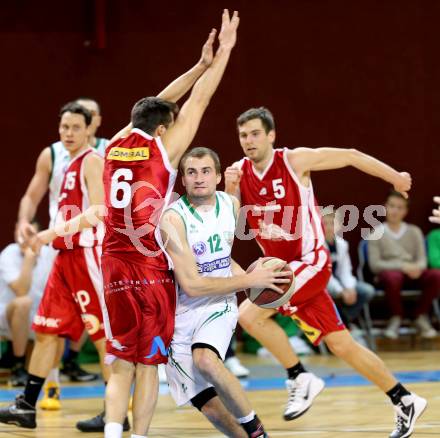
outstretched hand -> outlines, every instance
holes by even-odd
[[[435,196],[434,198],[434,202],[438,204],[437,208],[433,209],[432,213],[433,215],[429,217],[429,220],[433,223],[440,224],[440,196]]]
[[[217,33],[216,29],[212,29],[208,37],[208,38],[202,48],[201,58],[200,59],[199,64],[207,68],[211,65],[214,56],[213,51],[213,46],[215,39],[216,33]]]
[[[403,195],[405,199],[408,199],[408,193],[407,193],[411,188],[412,183],[412,179],[410,174],[406,172],[400,172],[398,178],[396,182],[394,182],[394,188],[395,190]]]
[[[228,9],[224,9],[222,17],[222,24],[220,32],[218,37],[220,45],[220,47],[226,50],[231,50],[234,46],[236,42],[237,32],[238,25],[240,20],[238,16],[238,12],[234,11],[231,19],[230,17]]]

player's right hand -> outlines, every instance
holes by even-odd
[[[393,183],[394,187],[395,190],[403,195],[406,200],[408,197],[408,193],[407,193],[411,188],[412,183],[412,179],[410,174],[406,172],[400,172],[398,178],[397,176],[397,180]]]
[[[213,44],[215,39],[216,33],[216,29],[212,29],[209,35],[207,40],[204,45],[202,49],[202,52],[199,64],[206,68],[208,68],[211,64],[213,60],[214,55],[213,54]]]
[[[238,16],[238,12],[234,11],[232,18],[230,18],[228,9],[224,9],[222,17],[222,24],[220,32],[218,37],[221,48],[227,50],[231,50],[234,46],[236,42],[237,30],[240,20]]]
[[[287,270],[283,271],[282,269],[287,265],[287,262],[276,264],[270,267],[263,267],[263,260],[260,258],[258,261],[254,270],[247,274],[249,277],[250,283],[250,287],[255,288],[268,288],[272,289],[280,294],[285,292],[276,285],[283,284],[287,284],[291,282],[292,272]]]
[[[224,173],[225,181],[225,190],[227,193],[235,195],[238,192],[239,188],[240,181],[243,173],[241,169],[238,168],[233,166],[228,166],[230,167],[227,167]]]
[[[21,245],[27,245],[28,241],[34,236],[36,235],[37,231],[33,225],[26,221],[21,221],[17,223],[16,234],[16,239],[18,244]]]

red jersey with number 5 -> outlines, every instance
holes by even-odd
[[[325,242],[320,213],[318,209],[311,182],[308,187],[303,186],[291,168],[287,158],[288,149],[275,149],[272,159],[261,175],[254,167],[252,161],[244,157],[239,163],[243,172],[240,184],[241,202],[246,211],[247,220],[250,227],[256,235],[257,240],[266,256],[278,257],[289,262],[296,260],[302,260],[307,254],[318,249],[323,246]]]
[[[177,172],[170,164],[166,151],[159,136],[155,138],[139,129],[133,129],[127,137],[116,140],[107,147],[105,155],[104,178],[104,184],[107,213],[105,220],[105,236],[103,244],[103,254],[108,254],[148,265],[152,268],[164,270],[169,268],[168,260],[164,251],[158,226],[160,218],[164,209],[170,202]]]
[[[84,160],[90,153],[97,154],[93,149],[88,148],[70,161],[62,182],[58,202],[58,212],[54,223],[64,222],[84,212],[90,205],[87,188],[84,177]],[[52,244],[54,248],[62,250],[67,250],[83,247],[93,247],[101,245],[103,239],[104,227],[101,222],[99,225],[93,228],[88,228],[74,234],[63,237],[57,237]]]

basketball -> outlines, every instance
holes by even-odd
[[[271,309],[280,307],[289,301],[294,292],[295,286],[295,280],[293,274],[292,275],[290,283],[284,283],[278,284],[278,287],[285,292],[281,294],[269,288],[264,289],[260,288],[252,288],[245,290],[247,297],[255,304],[263,308]],[[262,260],[264,267],[269,267],[280,263],[281,262],[285,263],[285,261],[274,257],[264,257]],[[246,272],[252,272],[255,268],[259,260],[255,260],[248,268]],[[284,270],[292,271],[288,264],[281,269]]]

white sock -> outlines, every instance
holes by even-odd
[[[134,434],[131,434],[131,438],[147,438],[147,436]]]
[[[45,380],[45,382],[53,382],[57,384],[59,387],[60,383],[59,374],[59,369],[57,366],[56,368],[52,368],[49,373]]]
[[[240,424],[246,423],[252,420],[256,416],[255,411],[251,411],[251,413],[245,417],[237,418],[237,420],[239,423]]]
[[[104,433],[104,437],[107,438],[122,438],[123,427],[122,424],[114,422],[110,422],[105,424]]]

